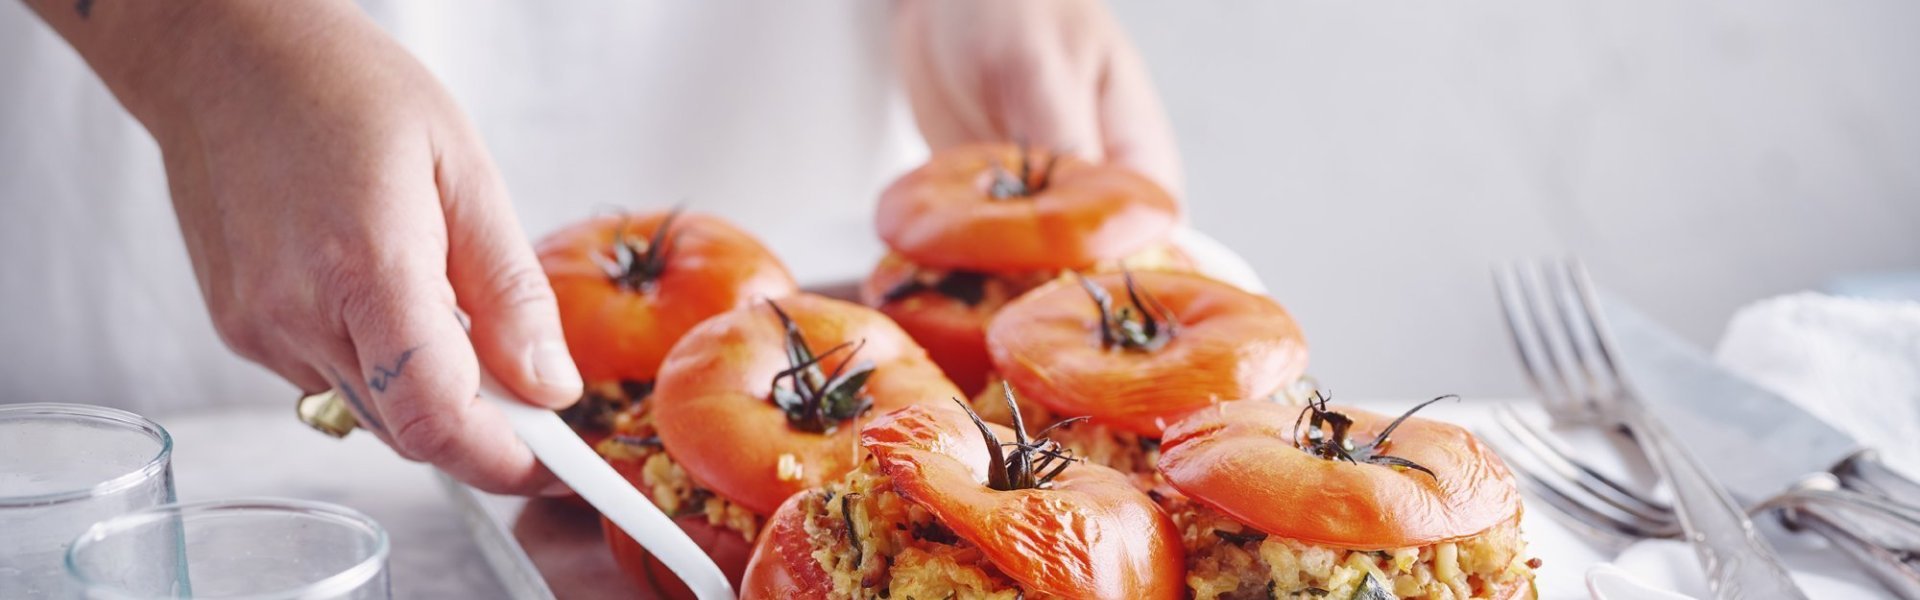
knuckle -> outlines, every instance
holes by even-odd
[[[452,457],[462,430],[460,420],[452,412],[428,411],[418,411],[405,416],[403,420],[391,424],[391,437],[397,450],[406,456],[430,463],[436,463]]]
[[[343,326],[350,322],[364,321],[382,316],[392,304],[393,287],[370,284],[382,278],[363,261],[343,260],[314,266],[313,282],[322,307],[331,307],[332,312],[327,315],[335,323]]]

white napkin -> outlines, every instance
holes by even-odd
[[[1589,591],[1596,600],[1665,600],[1675,594],[1697,598],[1712,598],[1696,557],[1690,545],[1676,540],[1648,540],[1632,544],[1610,563],[1595,566],[1588,571]],[[1852,573],[1839,576],[1800,570],[1791,573],[1796,583],[1811,599],[1839,598],[1860,599],[1893,598],[1873,581],[1849,581],[1844,577],[1858,577]],[[1820,554],[1811,549],[1778,548],[1793,564],[1805,564],[1809,559],[1818,560]],[[1594,584],[1602,577],[1636,583],[1648,589],[1641,590],[1622,585],[1609,590],[1602,596],[1603,588]]]
[[[1803,293],[1768,299],[1748,306],[1735,313],[1715,353],[1723,366],[1783,396],[1881,452],[1885,462],[1911,477],[1920,478],[1920,302],[1862,299]]]

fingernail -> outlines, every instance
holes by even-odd
[[[540,491],[539,495],[543,497],[552,497],[556,498],[570,496],[574,493],[566,483],[561,481],[556,481]]]
[[[556,390],[576,394],[582,389],[583,383],[578,371],[564,344],[557,341],[539,342],[533,350],[531,358],[536,380],[540,385]],[[573,398],[567,398],[566,402],[571,402]]]

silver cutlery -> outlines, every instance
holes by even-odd
[[[1745,511],[1690,450],[1652,413],[1622,375],[1604,319],[1598,314],[1586,273],[1576,262],[1549,263],[1541,270],[1510,266],[1496,271],[1495,284],[1523,367],[1545,407],[1557,422],[1619,428],[1632,435],[1659,476],[1671,486],[1674,498],[1672,515],[1694,550],[1716,598],[1804,598],[1769,544],[1759,535]]]
[[[1493,419],[1503,436],[1482,432],[1482,437],[1520,476],[1527,490],[1549,505],[1566,524],[1615,551],[1638,539],[1678,537],[1682,532],[1670,505],[1590,464],[1559,442],[1557,435],[1530,421],[1511,405],[1496,405]],[[1920,600],[1920,553],[1915,553],[1913,540],[1920,539],[1920,509],[1891,499],[1841,488],[1840,477],[1823,474],[1805,477],[1793,487],[1747,508],[1750,518],[1782,510],[1787,525],[1820,534],[1900,598]]]
[[[1725,371],[1700,351],[1622,303],[1602,300],[1598,304],[1610,318],[1616,344],[1628,351],[1617,357],[1640,389],[1661,400],[1649,407],[1663,420],[1720,450],[1699,457],[1739,499],[1749,503],[1750,515],[1781,508],[1789,526],[1818,532],[1900,597],[1920,600],[1920,508],[1893,499],[1920,500],[1920,487],[1884,466],[1871,450],[1792,403]],[[1508,458],[1529,488],[1571,526],[1616,549],[1638,538],[1675,536],[1681,533],[1670,506],[1588,464],[1558,442],[1556,435],[1530,422],[1510,406],[1497,407],[1494,420],[1506,436],[1487,436],[1489,443]],[[1581,422],[1591,411],[1571,417],[1553,412],[1559,405],[1547,406],[1557,422]],[[1528,337],[1527,322],[1509,321],[1510,331]],[[1519,290],[1501,289],[1502,298],[1512,306]],[[1523,275],[1509,271],[1500,275],[1509,280]]]

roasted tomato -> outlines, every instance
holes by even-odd
[[[1268,397],[1300,377],[1307,363],[1307,348],[1298,326],[1285,309],[1270,299],[1199,275],[1162,272],[1139,272],[1056,280],[1006,305],[988,326],[987,341],[996,372],[1026,397],[1062,417],[1089,416],[1095,425],[1109,425],[1148,438],[1158,438],[1165,425],[1195,410],[1220,401]]]
[[[1538,562],[1527,559],[1519,528],[1522,506],[1509,470],[1467,431],[1456,426],[1406,415],[1392,418],[1352,408],[1331,406],[1318,394],[1305,408],[1255,401],[1227,402],[1201,410],[1165,430],[1160,461],[1161,473],[1180,494],[1169,500],[1167,509],[1187,537],[1188,581],[1196,600],[1228,597],[1263,588],[1281,597],[1315,588],[1342,597],[1376,588],[1402,598],[1505,598],[1532,595],[1532,569]],[[1275,563],[1315,565],[1279,581],[1270,578]]]
[[[539,243],[537,251],[557,300],[565,338],[588,389],[585,399],[562,414],[580,431],[596,443],[624,408],[645,398],[653,386],[658,367],[672,344],[699,322],[757,298],[778,298],[798,289],[785,267],[753,237],[716,217],[675,212],[601,216],[554,232]]]
[[[863,433],[862,440],[873,461],[835,485],[789,499],[757,545],[743,599],[809,599],[855,597],[953,597],[1115,599],[1181,599],[1181,546],[1172,522],[1126,476],[1107,468],[1072,460],[1058,445],[988,424],[957,409],[922,404],[877,418]]]
[[[986,327],[993,315],[1009,301],[1065,273],[1059,270],[1003,273],[988,273],[962,270],[942,271],[917,267],[900,254],[886,254],[860,287],[862,301],[888,315],[926,348],[936,363],[968,394],[979,394],[988,383],[992,367],[985,341]],[[1161,244],[1117,261],[1108,261],[1091,266],[1090,272],[1106,272],[1123,270],[1190,271],[1194,268],[1189,257],[1173,245]]]
[[[802,492],[790,497],[770,518],[750,560],[739,593],[742,599],[760,598],[784,600],[827,598],[832,588],[832,582],[811,554],[812,548],[805,527],[805,514],[801,505],[811,492]]]
[[[874,414],[920,402],[944,402],[960,393],[904,332],[878,312],[855,304],[802,293],[734,309],[700,324],[684,336],[662,363],[645,430],[637,421],[624,421],[614,437],[601,445],[602,454],[670,515],[703,515],[703,523],[727,530],[702,546],[713,550],[726,543],[746,544],[755,537],[763,519],[793,493],[839,478],[859,463],[858,431]],[[645,556],[624,534],[608,534],[618,556]],[[643,584],[665,571],[628,563],[624,568]],[[737,580],[745,563],[722,566]]]
[[[861,293],[863,302],[878,309],[896,322],[924,347],[952,381],[968,394],[978,393],[985,385],[991,366],[985,343],[985,328],[994,312],[1014,297],[1045,281],[1051,276],[1041,275],[1038,281],[1025,281],[973,272],[959,271],[927,277],[897,254],[887,254],[862,284]]]
[[[955,147],[936,153],[929,162],[897,180],[882,193],[877,212],[878,235],[895,251],[917,265],[933,269],[1006,272],[1079,269],[1128,256],[1165,241],[1178,221],[1180,208],[1172,196],[1143,175],[1117,165],[1093,164],[1066,154],[1030,150],[1009,144],[980,144]]]
[[[1142,175],[1115,165],[1095,165],[1074,157],[1007,144],[979,144],[952,148],[936,154],[927,164],[899,179],[883,193],[876,218],[880,235],[892,249],[862,286],[863,302],[881,309],[926,346],[947,375],[971,395],[986,385],[990,363],[985,351],[984,326],[993,313],[1007,301],[1069,270],[1154,269],[1191,270],[1190,260],[1166,242],[1179,217],[1178,204],[1170,195]]]

